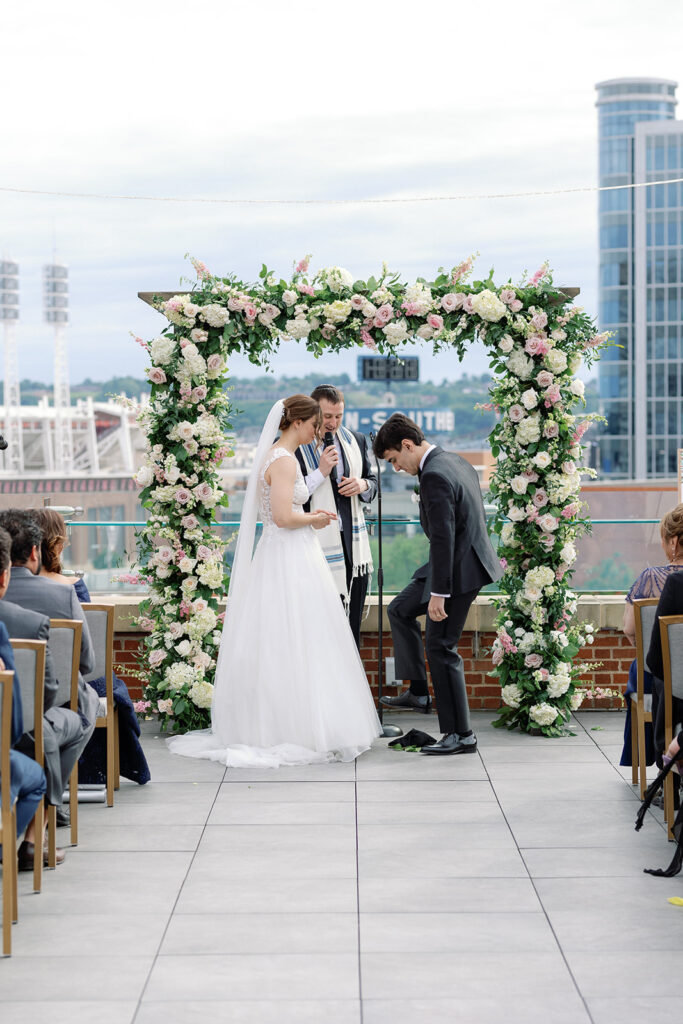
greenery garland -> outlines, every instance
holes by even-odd
[[[453,348],[461,359],[475,337],[487,345],[494,377],[490,395],[500,418],[490,437],[497,464],[490,488],[499,505],[493,524],[505,570],[493,658],[505,705],[497,724],[558,735],[583,698],[572,662],[580,647],[591,641],[592,628],[575,623],[576,599],[569,586],[575,554],[574,540],[589,524],[579,497],[583,435],[591,416],[579,423],[571,409],[583,401],[583,383],[575,377],[583,358],[590,363],[608,340],[553,282],[546,265],[519,285],[494,286],[493,277],[469,283],[473,256],[448,273],[441,268],[435,280],[406,284],[384,267],[380,277],[356,281],[345,269],[331,266],[309,277],[309,256],[296,265],[290,280],[277,279],[263,266],[259,283],[248,285],[232,277],[216,278],[196,259],[197,281],[188,292],[154,303],[170,322],[163,334],[147,343],[137,339],[150,353],[151,400],[138,414],[148,442],[146,460],[136,476],[149,518],[138,539],[139,578],[150,586],[138,623],[147,633],[140,669],[146,681],[144,710],[159,714],[162,726],[177,731],[208,726],[220,627],[218,603],[224,594],[223,543],[216,531],[216,508],[228,502],[219,485],[218,468],[228,455],[231,406],[225,390],[228,356],[240,351],[256,365],[267,365],[283,339],[302,339],[314,356],[358,346],[393,354],[405,343],[419,338],[437,351]]]

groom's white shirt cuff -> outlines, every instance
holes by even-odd
[[[428,448],[424,454],[420,461],[419,467],[420,471],[423,469],[424,463],[427,457],[437,446],[432,444]],[[438,594],[430,591],[432,597],[438,597],[446,599],[450,597],[450,594]]]
[[[316,468],[309,473],[305,478],[305,482],[309,492],[309,496],[313,494],[323,481],[324,477],[319,468]]]

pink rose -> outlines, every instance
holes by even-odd
[[[540,544],[541,544],[548,550],[554,547],[555,539],[553,535],[545,533],[541,535],[538,539]]]
[[[408,316],[416,316],[420,315],[420,307],[418,303],[414,302],[409,302],[405,301],[402,303],[402,307]]]
[[[458,297],[455,293],[446,293],[441,300],[441,305],[445,312],[451,313],[459,308]]]
[[[512,289],[502,289],[500,293],[500,300],[506,305],[510,306],[512,302],[516,301],[516,292]]]
[[[540,388],[546,388],[550,386],[553,382],[554,378],[552,373],[546,370],[542,370],[536,377],[536,380]]]
[[[198,402],[202,401],[206,398],[208,391],[206,386],[202,385],[193,389],[191,393],[194,402]]]
[[[533,653],[526,655],[524,663],[526,667],[533,668],[533,669],[540,668],[543,660],[541,655],[537,653]]]
[[[359,294],[354,294],[351,298],[350,302],[353,309],[358,310],[362,309],[365,303],[365,297]]]
[[[544,397],[546,401],[554,405],[561,401],[560,385],[556,384],[552,384],[544,393]]]
[[[526,413],[522,406],[518,404],[514,404],[509,408],[508,412],[508,416],[511,421],[515,423],[521,422],[521,420],[525,418]]]
[[[174,556],[172,547],[165,545],[156,550],[155,559],[158,564],[167,564],[171,562]]]
[[[146,632],[152,632],[154,628],[153,620],[147,617],[141,617],[138,621],[138,625],[140,629]]]
[[[455,304],[454,306],[455,310],[463,308],[465,301],[467,297],[466,293],[455,293],[454,296]]]
[[[165,659],[167,655],[166,651],[157,649],[151,652],[149,656],[149,661],[150,667],[155,668],[159,666]]]
[[[245,302],[243,308],[243,314],[247,320],[254,321],[256,318],[258,311],[255,305],[250,302]]]
[[[442,316],[434,313],[430,313],[426,318],[427,324],[431,327],[436,331],[440,331],[444,325],[444,321]]]
[[[207,368],[212,371],[217,371],[222,369],[224,365],[223,357],[220,354],[216,353],[209,356],[207,362]]]
[[[229,296],[227,304],[229,310],[234,312],[241,311],[243,307],[244,301],[243,297],[237,296]]]
[[[335,332],[334,325],[326,323],[322,326],[321,331],[322,335],[326,340],[330,340],[333,336]]]
[[[174,622],[169,625],[169,631],[171,635],[174,640],[179,638],[183,634],[184,630],[182,625],[178,622]]]
[[[175,500],[178,505],[185,505],[191,500],[192,496],[191,492],[187,488],[181,487],[176,490],[175,495]]]
[[[536,313],[531,317],[530,323],[534,330],[541,331],[547,326],[548,321],[547,314],[542,311]]]
[[[197,549],[197,557],[203,561],[211,558],[212,554],[212,550],[205,545],[200,545]]]
[[[533,470],[527,469],[521,475],[529,481],[529,482],[533,483],[537,482],[539,478],[537,473]]]
[[[550,670],[541,668],[539,671],[540,673],[540,677],[543,681],[547,681],[549,677],[549,671]]]
[[[377,309],[374,319],[374,326],[379,327],[385,326],[394,316],[394,311],[391,305],[387,303],[385,303]]]
[[[197,499],[203,502],[211,498],[213,494],[213,490],[209,484],[204,481],[193,488],[193,492]]]
[[[559,427],[558,423],[552,420],[548,420],[545,424],[543,428],[543,436],[548,439],[556,438],[559,434]]]
[[[562,472],[567,475],[573,475],[576,471],[576,466],[573,460],[568,460],[562,463]]]
[[[533,496],[532,500],[534,504],[537,508],[541,508],[548,503],[548,496],[544,489],[540,488],[539,487]]]
[[[512,313],[516,313],[520,311],[523,307],[523,303],[517,299],[515,299],[509,303],[509,308]]]
[[[538,518],[538,524],[544,532],[549,533],[554,532],[558,528],[559,522],[557,518],[548,513]]]
[[[463,301],[462,307],[464,311],[469,314],[473,313],[473,295],[466,295]]]
[[[165,372],[160,367],[155,367],[147,370],[146,373],[151,383],[158,385],[165,383],[167,379]]]
[[[525,345],[525,351],[529,354],[533,356],[541,354],[545,354],[544,347],[546,351],[548,346],[544,346],[543,340],[539,337],[534,335],[527,339]]]

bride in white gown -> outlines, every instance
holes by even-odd
[[[302,507],[310,497],[294,453],[299,445],[312,442],[320,427],[319,405],[305,395],[296,395],[273,405],[262,431],[246,493],[228,596],[228,603],[216,671],[211,730],[193,732],[167,740],[172,752],[219,761],[231,767],[297,765],[336,760],[350,761],[369,748],[382,731],[358,652],[330,571],[314,530],[326,527],[334,512],[305,513]],[[263,534],[252,556],[257,513],[263,521]],[[278,429],[281,436],[273,445]]]

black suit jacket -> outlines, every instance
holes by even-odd
[[[360,499],[364,504],[368,504],[375,498],[377,491],[377,483],[376,474],[371,464],[367,437],[360,432],[350,431],[357,443],[362,457],[362,468],[360,476],[368,482],[369,487]],[[339,494],[333,473],[332,485],[337,511],[342,523],[342,535],[345,553],[349,560],[351,557],[351,551],[347,549],[347,542],[352,538],[352,525],[351,498]],[[301,452],[297,448],[296,455],[305,478],[308,470]],[[342,469],[343,475],[348,476],[350,471],[342,447],[343,463]],[[304,507],[305,511],[310,511],[310,501]]]
[[[489,538],[479,480],[475,469],[458,454],[446,452],[438,446],[429,453],[419,476],[420,492],[420,523],[430,542],[430,561],[415,572],[414,578],[425,579],[424,600],[428,599],[430,593],[457,595],[475,590],[499,578],[502,574],[500,563]]]
[[[683,570],[670,573],[665,583],[660,596],[652,632],[649,649],[646,660],[652,674],[658,678],[663,680],[663,662],[661,636],[659,622],[660,617],[683,614]]]

